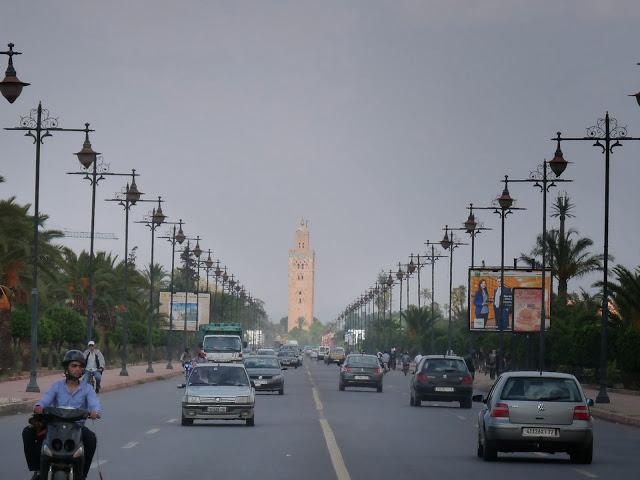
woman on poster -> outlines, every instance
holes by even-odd
[[[482,319],[483,323],[481,328],[485,328],[486,326],[489,314],[489,310],[488,306],[490,302],[489,294],[488,294],[486,281],[481,278],[478,288],[475,293],[473,302],[475,307],[475,319]]]

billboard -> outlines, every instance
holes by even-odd
[[[504,270],[504,278],[505,288],[502,297],[504,304],[500,309],[501,292],[500,283],[501,272],[499,267],[469,269],[469,288],[468,303],[470,323],[469,328],[473,331],[506,331],[519,333],[538,332],[540,328],[540,313],[542,298],[541,270],[514,269],[510,268]],[[551,273],[546,270],[544,286],[545,290],[545,329],[549,329],[550,321],[550,311]]]
[[[197,298],[195,293],[175,292],[173,296],[173,331],[183,331],[185,324],[185,306],[186,308],[186,327],[187,331],[196,331],[196,325],[209,324],[209,315],[210,293],[199,293]],[[164,291],[160,291],[160,300],[159,311],[166,315],[165,323],[161,328],[169,330],[169,311],[171,303],[171,297],[170,292]],[[198,303],[196,307],[196,297]],[[198,321],[196,323],[196,313]],[[185,304],[185,296],[186,298],[186,307]]]

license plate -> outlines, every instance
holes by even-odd
[[[264,385],[268,382],[265,380],[254,380],[254,385],[259,386]]]
[[[370,378],[367,376],[356,375],[354,378],[356,380],[367,380]]]
[[[452,387],[435,387],[435,391],[438,392],[454,392],[454,388]]]
[[[210,413],[226,413],[227,411],[227,407],[221,406],[215,406],[211,407],[208,407],[207,410]]]
[[[522,437],[558,437],[559,435],[557,429],[553,428],[526,427],[522,429]]]

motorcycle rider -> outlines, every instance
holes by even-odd
[[[403,373],[406,375],[409,369],[410,361],[411,359],[409,354],[406,350],[402,355],[401,357]]]
[[[390,356],[388,352],[386,350],[382,355],[382,359],[384,371],[387,372],[389,371],[389,366]]]
[[[100,350],[96,348],[94,340],[92,340],[88,342],[88,347],[84,353],[86,366],[84,379],[87,383],[91,374],[93,374],[95,381],[95,392],[99,393],[101,382],[102,374],[104,370],[105,362],[104,356]]]
[[[90,385],[82,379],[86,364],[85,355],[80,350],[69,350],[64,356],[62,363],[64,370],[65,379],[55,382],[38,402],[34,406],[34,414],[42,414],[45,407],[65,407],[87,409],[90,413],[88,418],[95,419],[100,418],[102,410],[96,393]],[[22,433],[25,457],[29,470],[35,472],[31,480],[41,479],[40,464],[40,457],[44,433],[30,425],[25,427]],[[82,420],[82,440],[84,447],[85,460],[83,473],[85,479],[89,471],[97,443],[95,434],[83,424]]]

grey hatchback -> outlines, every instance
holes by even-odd
[[[357,354],[350,354],[345,359],[340,371],[339,382],[339,390],[344,391],[347,386],[354,387],[365,387],[376,388],[378,393],[383,391],[383,373],[377,358],[375,355]]]
[[[487,461],[496,460],[498,452],[540,451],[550,453],[567,452],[574,463],[591,463],[593,448],[593,426],[589,407],[593,405],[593,401],[587,399],[577,379],[572,375],[562,373],[524,371],[526,372],[506,372],[499,377],[486,398],[481,395],[474,395],[473,400],[485,403],[478,416],[478,442],[477,455]]]
[[[463,358],[458,356],[428,355],[421,359],[410,382],[410,405],[419,407],[422,401],[459,401],[461,408],[472,408],[472,400],[473,379]]]

